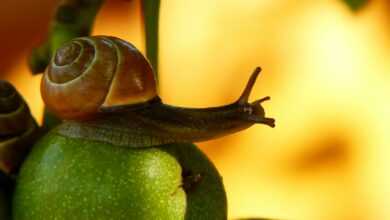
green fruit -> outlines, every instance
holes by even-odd
[[[15,220],[88,219],[99,220],[108,219],[119,220],[123,219],[130,220],[181,219],[220,220],[227,219],[226,197],[221,178],[213,165],[201,151],[194,144],[173,144],[157,147],[137,149],[114,146],[106,143],[64,137],[52,132],[47,135],[38,142],[23,165],[18,178],[13,200],[13,214]]]

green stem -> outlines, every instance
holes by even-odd
[[[49,34],[47,40],[38,47],[33,50],[29,60],[30,69],[34,74],[43,72],[46,68],[50,61],[51,57],[62,44],[74,38],[90,35],[95,18],[104,0],[62,0],[59,4],[49,30]],[[43,122],[43,128],[46,132],[61,122],[62,121],[46,110],[45,111]]]
[[[271,220],[273,219],[263,218],[242,218],[238,219],[234,219],[237,220]]]
[[[364,7],[369,1],[367,0],[343,0],[350,8],[351,10],[356,11],[357,11]]]
[[[159,16],[160,0],[142,0],[142,9],[144,21],[144,26],[146,42],[146,55],[154,69],[155,74],[155,78],[158,79],[158,40],[159,20]]]
[[[47,66],[53,53],[64,43],[76,37],[88,36],[91,32],[93,23],[98,12],[104,0],[62,0],[59,5],[49,30],[49,34],[47,40],[40,46],[34,49],[29,60],[30,69],[34,74],[43,72]]]

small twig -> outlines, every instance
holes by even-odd
[[[46,68],[50,61],[51,57],[62,44],[74,38],[90,35],[95,18],[104,0],[62,0],[59,4],[57,10],[50,27],[48,36],[46,41],[42,43],[40,47],[34,48],[29,59],[29,65],[30,69],[33,74],[42,73]],[[47,131],[61,122],[62,121],[46,110],[45,111],[43,122],[43,130]]]
[[[159,20],[159,16],[160,0],[142,0],[142,11],[144,22],[144,26],[146,46],[146,55],[150,62],[153,68],[154,68],[155,78],[158,79],[158,40]]]
[[[356,11],[360,10],[361,9],[365,6],[366,6],[369,1],[370,0],[343,0],[350,8],[351,10]]]
[[[276,220],[276,219],[262,218],[242,218],[238,219],[234,219],[237,220]]]
[[[56,49],[64,43],[76,37],[86,36],[90,34],[94,20],[104,0],[62,0],[59,5],[50,27],[47,40],[38,47],[33,50],[29,60],[29,65],[31,70],[34,74],[43,72],[47,66],[53,53],[54,53]]]

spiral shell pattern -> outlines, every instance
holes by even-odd
[[[0,80],[0,171],[4,172],[8,174],[16,170],[22,162],[24,157],[29,151],[38,133],[38,126],[33,118],[27,105],[21,96],[11,84],[6,81]]]
[[[0,138],[3,136],[8,136],[22,133],[29,126],[30,120],[29,120],[31,116],[30,111],[28,107],[22,98],[13,86],[9,83],[5,81],[0,80]]]
[[[140,104],[149,101],[157,96],[156,83],[151,66],[141,53],[131,44],[118,38],[106,36],[89,37],[77,38],[67,43],[57,50],[50,63],[43,77],[41,87],[42,97],[46,105],[54,114],[63,119],[87,119],[92,117],[103,109],[114,107]]]

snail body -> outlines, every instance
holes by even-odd
[[[163,103],[157,93],[156,82],[151,66],[138,50],[129,43],[114,37],[96,36],[75,39],[61,47],[54,56],[42,79],[41,90],[43,99],[48,109],[64,121],[41,139],[34,147],[21,169],[18,179],[13,202],[14,220],[67,219],[135,219],[139,220],[162,219],[196,219],[227,220],[226,195],[221,177],[213,164],[192,142],[209,140],[239,131],[259,122],[274,127],[274,120],[265,116],[264,110],[260,104],[269,99],[269,96],[250,103],[248,99],[251,91],[260,72],[260,68],[256,68],[242,94],[236,102],[223,106],[207,108],[189,108],[173,106]]]
[[[250,93],[261,70],[257,67],[251,76],[245,89],[239,99],[235,102],[225,106],[206,108],[187,108],[168,105],[163,103],[157,94],[156,81],[150,64],[136,48],[129,43],[114,37],[96,36],[98,37],[78,38],[68,43],[58,50],[44,75],[41,86],[42,96],[49,109],[61,118],[68,121],[55,130],[61,134],[76,137],[87,137],[94,140],[103,141],[122,146],[147,147],[170,143],[183,143],[203,141],[227,135],[245,129],[256,123],[261,123],[274,127],[274,120],[265,116],[264,110],[260,104],[270,98],[266,97],[248,104]]]

